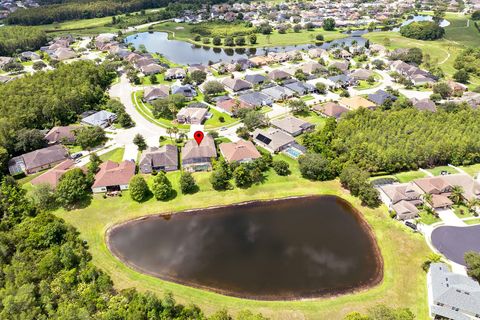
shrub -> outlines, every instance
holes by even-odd
[[[183,172],[181,173],[180,182],[181,193],[186,194],[194,193],[197,189],[198,188],[194,179],[191,173],[187,172]]]
[[[150,191],[147,184],[145,180],[142,176],[138,175],[134,175],[131,179],[129,183],[129,188],[131,199],[137,202],[141,202],[145,200],[147,198]]]
[[[289,168],[289,164],[286,161],[282,160],[277,160],[279,161],[274,161],[272,166],[276,173],[281,176],[287,176],[291,173]]]

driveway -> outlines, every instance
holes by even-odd
[[[441,210],[440,209],[436,210],[436,211],[443,222],[448,226],[465,226],[466,224],[458,217],[455,214],[452,209],[445,209]]]

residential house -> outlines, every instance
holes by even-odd
[[[237,115],[238,110],[245,109],[249,109],[253,108],[253,106],[244,102],[244,101],[229,98],[218,101],[215,105],[222,110],[224,112],[230,115],[235,116]]]
[[[216,158],[217,154],[215,144],[213,137],[209,135],[206,135],[199,145],[196,141],[192,140],[187,141],[185,145],[182,150],[182,166],[184,170],[189,172],[204,171],[210,171],[212,168],[212,158]]]
[[[187,68],[187,72],[190,74],[196,71],[201,71],[207,74],[211,73],[209,67],[201,64],[192,64]]]
[[[376,108],[376,104],[360,96],[355,96],[353,97],[344,97],[339,100],[339,104],[351,110],[356,110],[360,108],[374,109]]]
[[[338,120],[341,116],[343,114],[349,111],[349,109],[343,106],[342,106],[335,102],[328,102],[322,105],[316,105],[312,107],[312,110],[325,116],[329,117],[333,117]]]
[[[266,130],[260,129],[256,129],[253,133],[253,138],[255,143],[273,153],[275,152],[279,152],[286,149],[295,142],[295,138],[283,131],[278,129],[271,128]]]
[[[159,148],[155,147],[150,147],[143,151],[139,163],[139,169],[141,173],[146,174],[152,173],[154,171],[171,171],[178,170],[178,151],[177,146],[168,144]]]
[[[401,184],[392,184],[381,186],[379,188],[381,198],[388,208],[396,213],[396,219],[402,220],[413,219],[418,216],[419,211],[418,207],[423,204],[422,197],[421,198],[422,192],[414,183],[405,183]]]
[[[163,67],[157,64],[150,64],[140,67],[140,71],[146,76],[161,73],[164,69]]]
[[[327,67],[331,68],[335,68],[339,70],[344,73],[348,71],[350,63],[347,61],[336,61],[334,62]]]
[[[56,126],[49,130],[49,131],[44,137],[48,144],[59,144],[57,143],[71,144],[75,142],[75,134],[74,130],[80,128],[77,126]]]
[[[21,58],[25,60],[32,60],[30,61],[40,60],[40,55],[34,52],[30,51],[26,51],[21,53]]]
[[[186,71],[182,68],[177,67],[175,68],[171,68],[166,70],[164,75],[164,79],[166,80],[183,79],[186,77]]]
[[[72,50],[73,49],[61,47],[57,49],[56,49],[51,56],[52,58],[57,60],[62,61],[75,58],[76,56],[77,58],[77,53]]]
[[[249,74],[245,76],[245,80],[252,84],[253,85],[259,85],[265,83],[266,79],[267,80],[265,76],[261,74]]]
[[[287,79],[291,77],[290,74],[285,71],[277,69],[268,73],[268,75],[267,75],[270,80],[277,81]]]
[[[237,78],[230,78],[228,77],[223,79],[222,84],[234,92],[236,92],[250,89],[252,88],[252,84],[251,83],[241,79]]]
[[[293,80],[288,80],[284,82],[283,86],[293,91],[297,94],[301,96],[311,93],[312,93],[316,91],[316,87],[311,84],[295,80],[291,79]]]
[[[413,98],[409,100],[412,102],[413,107],[421,111],[426,111],[435,112],[437,111],[436,106],[436,105],[433,101],[428,98],[420,99]]]
[[[172,94],[178,94],[182,95],[187,98],[192,98],[196,96],[198,94],[197,93],[193,86],[189,84],[185,85],[176,85],[172,86]]]
[[[99,165],[99,170],[95,176],[95,181],[92,186],[92,192],[95,193],[116,191],[127,190],[129,187],[129,183],[131,179],[135,174],[135,168],[136,170],[135,162],[129,160],[125,160],[120,163],[113,162],[113,161],[108,160]]]
[[[86,117],[81,120],[81,123],[86,125],[97,126],[104,128],[108,127],[113,124],[113,122],[117,119],[117,115],[111,112],[105,110],[101,110]]]
[[[312,131],[315,127],[315,125],[308,122],[292,116],[290,116],[280,119],[276,119],[271,121],[272,126],[273,126],[295,137],[305,132]]]
[[[54,145],[48,147],[30,152],[13,158],[9,161],[8,165],[9,171],[11,175],[16,175],[21,173],[30,174],[38,172],[47,169],[51,168],[67,159],[69,155],[67,150],[64,146],[60,145]]]
[[[327,70],[326,68],[319,63],[318,62],[310,61],[306,63],[305,63],[300,66],[300,68],[304,73],[309,74],[316,74],[322,72],[326,72]]]
[[[30,181],[32,185],[48,184],[55,189],[64,173],[65,173],[74,167],[75,163],[72,159],[68,159],[63,161],[46,172],[37,177]]]
[[[270,57],[264,56],[256,56],[249,59],[250,62],[253,66],[258,67],[267,65],[272,62],[272,59]]]
[[[461,102],[465,102],[473,108],[476,109],[480,107],[480,93],[472,92],[465,92],[459,100]]]
[[[245,162],[249,162],[261,157],[261,155],[254,145],[251,141],[239,140],[238,142],[222,143],[219,145],[220,152],[227,162],[231,163],[234,162],[244,163]]]
[[[204,108],[190,107],[184,107],[178,112],[176,117],[178,122],[180,123],[195,124],[193,125],[201,124],[207,117],[208,113],[208,109]]]
[[[265,94],[272,98],[273,101],[279,101],[287,99],[293,97],[295,94],[295,92],[285,87],[280,86],[276,85],[278,86],[273,86],[262,90],[261,93]]]
[[[437,81],[436,77],[428,72],[421,69],[413,65],[408,64],[400,60],[395,60],[397,61],[392,62],[390,66],[391,70],[395,71],[410,80],[411,80],[414,85],[431,84]]]
[[[366,80],[374,75],[373,71],[366,69],[355,69],[350,73],[350,77],[358,81]]]
[[[379,90],[372,94],[370,94],[368,95],[368,99],[377,105],[380,106],[384,104],[388,101],[393,102],[397,100],[397,97],[383,90]]]
[[[327,80],[333,83],[333,87],[329,86],[333,89],[346,88],[357,85],[358,82],[353,78],[348,75],[344,74],[340,74],[338,75],[332,76],[327,79]]]
[[[270,106],[274,103],[273,102],[272,98],[268,95],[264,93],[260,92],[252,92],[244,94],[238,96],[238,100],[246,105],[252,106],[253,107]]]
[[[157,99],[161,98],[165,98],[169,96],[170,88],[169,86],[164,85],[161,85],[157,86],[153,86],[145,87],[143,96],[143,100],[147,102],[150,102]]]
[[[0,56],[0,69],[3,69],[4,66],[9,63],[13,62],[15,59],[10,57],[6,57]]]
[[[326,49],[319,48],[315,48],[313,49],[309,49],[307,53],[309,57],[313,59],[320,58],[328,58],[329,56],[328,51],[324,50]]]
[[[452,273],[449,269],[448,265],[444,263],[432,263],[427,274],[427,283],[429,307],[430,316],[434,319],[471,320],[480,318],[480,284],[476,281],[468,276],[456,273]]]

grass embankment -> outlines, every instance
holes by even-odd
[[[122,197],[104,199],[100,196],[95,196],[90,206],[84,209],[67,212],[60,210],[55,213],[80,230],[82,239],[87,240],[94,264],[109,273],[118,289],[133,287],[143,291],[149,290],[158,294],[171,291],[180,303],[195,303],[208,313],[224,308],[234,313],[244,309],[260,312],[273,319],[342,319],[346,313],[356,310],[363,311],[379,303],[394,306],[409,307],[417,315],[417,319],[428,319],[426,283],[426,275],[420,266],[430,252],[421,235],[413,233],[401,224],[389,218],[386,208],[370,209],[362,207],[357,199],[347,194],[337,181],[321,182],[312,182],[301,178],[296,161],[279,154],[275,159],[283,159],[289,162],[293,174],[287,177],[280,177],[271,170],[267,175],[264,183],[245,190],[236,188],[225,192],[214,191],[209,182],[210,173],[194,173],[200,191],[192,195],[182,195],[179,191],[179,172],[167,173],[178,194],[176,198],[167,202],[159,202],[152,199],[140,204],[133,202],[126,191]],[[363,215],[373,229],[384,260],[384,279],[380,285],[364,291],[332,298],[277,302],[259,301],[229,297],[161,280],[151,276],[141,274],[127,267],[113,256],[107,248],[104,237],[107,229],[117,223],[145,215],[236,203],[244,201],[269,199],[314,194],[324,194],[337,195],[352,203]]]
[[[454,62],[459,53],[465,48],[470,47],[476,47],[480,46],[480,33],[475,27],[472,21],[468,22],[468,17],[458,13],[447,13],[445,17],[451,24],[445,28],[446,33],[443,39],[432,41],[425,41],[412,39],[401,36],[398,32],[388,31],[367,33],[363,36],[372,42],[383,45],[389,49],[404,48],[412,48],[416,47],[422,49],[423,53],[430,55],[430,60],[433,65],[438,65],[450,79],[455,72]],[[480,85],[480,78],[476,77],[471,77],[469,88],[473,88]]]

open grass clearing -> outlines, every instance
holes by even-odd
[[[459,172],[459,171],[452,167],[448,166],[439,166],[434,168],[428,169],[427,170],[435,176],[439,176],[443,173],[441,172],[446,172],[449,174],[458,174]]]

